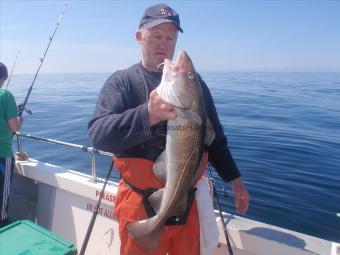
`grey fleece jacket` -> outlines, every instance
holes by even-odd
[[[134,79],[140,81],[145,90],[146,97],[141,102],[140,97],[126,75],[126,71],[118,71],[110,76],[101,90],[93,117],[89,122],[88,127],[89,135],[94,147],[98,149],[114,153],[120,157],[137,157],[155,161],[160,153],[165,149],[166,137],[166,121],[161,122],[150,128],[147,104],[150,92],[160,84],[162,74],[148,71],[139,63],[130,67],[130,71],[135,75]],[[212,97],[208,88],[204,81],[201,79],[202,90],[207,113],[213,125],[215,133],[215,139],[208,149],[209,157],[209,161],[224,181],[230,181],[240,176],[240,173],[231,154],[227,145],[227,141],[220,123]]]

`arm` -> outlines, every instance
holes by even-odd
[[[210,92],[206,84],[201,80],[202,88],[203,89],[204,101],[208,116],[214,128],[215,134],[215,138],[213,142],[209,147],[209,161],[216,170],[222,179],[227,182],[231,181],[241,176],[241,175],[228,147],[226,135],[225,137],[224,133],[223,128],[218,117],[214,102]]]
[[[13,133],[19,130],[20,130],[22,123],[23,119],[20,117],[18,117],[18,113],[16,103],[14,97],[11,93],[7,91],[4,95],[4,99],[3,103],[5,118],[7,121],[8,126],[9,128]]]
[[[138,98],[134,95],[121,72],[116,72],[107,80],[102,89],[99,96],[94,114],[88,125],[88,129],[91,140],[94,146],[98,149],[118,153],[123,152],[128,149],[153,139],[154,137],[150,129],[148,110],[147,104],[134,105]]]
[[[204,100],[206,105],[207,113],[211,121],[214,128],[215,134],[215,139],[209,148],[209,161],[213,166],[216,170],[222,179],[227,182],[231,180],[232,186],[232,190],[235,194],[235,204],[237,212],[245,214],[247,212],[249,204],[249,195],[247,189],[243,183],[241,175],[239,171],[228,147],[227,140],[226,136],[224,135],[223,128],[218,117],[215,105],[212,98],[211,94],[206,84],[201,80],[202,87],[204,96]]]
[[[19,131],[21,127],[23,119],[20,117],[15,117],[8,120],[8,125],[10,129],[13,133]]]

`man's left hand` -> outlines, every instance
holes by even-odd
[[[242,181],[241,177],[238,177],[232,181],[232,189],[235,195],[235,205],[237,213],[246,214],[249,204],[249,195],[247,190],[245,186]]]

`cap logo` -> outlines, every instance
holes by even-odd
[[[174,11],[170,9],[166,8],[162,8],[160,9],[162,16],[172,16],[176,15]]]

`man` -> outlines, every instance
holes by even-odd
[[[158,189],[164,187],[163,183],[153,175],[152,167],[154,162],[165,147],[166,137],[166,120],[177,118],[173,106],[162,101],[155,89],[160,83],[162,75],[161,63],[166,59],[172,59],[175,49],[178,31],[183,32],[178,15],[175,11],[165,4],[157,4],[146,9],[136,33],[136,38],[141,47],[142,61],[123,71],[118,71],[109,77],[100,93],[93,118],[89,123],[89,134],[94,146],[99,149],[112,152],[116,155],[115,159],[115,167],[120,171],[122,178],[120,182],[115,208],[115,212],[119,222],[121,245],[121,254],[127,255],[152,254],[199,254],[199,226],[196,202],[194,201],[189,209],[187,216],[181,224],[166,224],[159,246],[153,253],[146,253],[140,250],[129,234],[126,226],[131,222],[148,218],[150,214],[146,200],[149,188]],[[213,124],[216,135],[215,139],[208,150],[210,163],[215,167],[221,177],[226,181],[232,181],[232,185],[235,196],[236,207],[239,212],[246,213],[248,206],[248,193],[242,182],[241,177],[227,146],[226,139],[219,121],[213,101],[208,88],[202,80],[201,82],[208,115]]]
[[[22,121],[18,116],[17,108],[15,100],[12,94],[6,90],[1,89],[1,88],[8,77],[8,72],[6,66],[2,63],[0,63],[0,226],[5,224],[7,216],[8,202],[10,190],[10,185],[12,174],[14,167],[14,163],[13,152],[11,147],[12,133],[17,131],[20,129]]]

